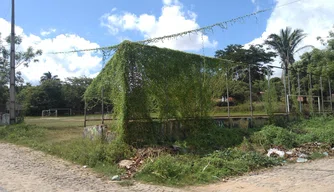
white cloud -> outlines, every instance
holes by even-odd
[[[41,33],[39,33],[43,36],[46,36],[52,34],[50,33],[55,33],[56,31],[56,29],[52,28],[51,28],[47,30],[41,30]]]
[[[267,21],[267,25],[266,29],[260,37],[255,39],[248,44],[253,44],[262,43],[270,34],[275,33],[279,33],[279,30],[288,26],[292,27],[292,29],[303,29],[308,35],[304,40],[300,46],[308,45],[312,45],[320,49],[323,46],[316,39],[316,37],[320,36],[324,37],[327,36],[328,32],[332,27],[334,23],[334,0],[305,0],[282,7],[277,7],[280,5],[286,4],[292,1],[290,0],[276,0],[277,4],[270,17]],[[296,59],[304,52],[301,52],[295,55]],[[274,65],[279,65],[278,58]],[[279,75],[280,71],[277,71],[276,75]]]
[[[129,30],[133,30],[140,31],[145,39],[150,38],[158,37],[195,29],[200,27],[196,21],[197,15],[193,12],[189,10],[185,10],[182,4],[177,0],[163,0],[163,5],[160,17],[157,18],[156,16],[148,14],[135,15],[135,14],[127,12],[120,14],[105,14],[101,19],[101,25],[108,28],[109,32],[114,35],[118,34],[121,31]],[[165,47],[175,49],[190,51],[197,51],[201,49],[203,45],[206,47],[217,47],[217,41],[210,41],[208,36],[201,33],[193,34],[178,38],[177,40],[168,40],[154,44],[161,47]]]
[[[30,46],[31,46],[35,49],[40,49],[43,51],[43,55],[38,58],[40,62],[36,63],[31,63],[28,68],[21,66],[17,69],[21,71],[26,82],[38,83],[43,73],[50,71],[54,75],[58,75],[62,79],[69,77],[75,77],[85,75],[90,77],[97,74],[96,72],[100,71],[101,67],[100,63],[101,59],[99,56],[95,55],[91,52],[74,53],[66,54],[49,54],[50,52],[67,51],[75,49],[90,48],[94,48],[99,47],[99,45],[74,34],[60,34],[53,38],[45,38],[32,34],[26,35],[21,27],[16,26],[16,34],[21,36],[23,40],[21,44],[18,48],[18,50],[24,50]],[[10,34],[10,23],[0,17],[0,31],[4,37]]]

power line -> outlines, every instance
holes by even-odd
[[[280,8],[286,6],[299,2],[304,0],[297,0],[290,2],[276,6],[264,9],[248,14],[225,21],[221,22],[220,22],[210,25],[192,30],[184,31],[182,32],[169,35],[158,37],[148,39],[139,41],[137,41],[137,43],[146,44],[154,43],[165,40],[169,40],[178,38],[186,35],[202,33],[209,32],[213,32],[213,28],[218,27],[222,29],[227,29],[228,25],[231,24],[235,23],[238,21],[242,21],[247,18],[266,12],[267,12],[276,8]],[[51,54],[60,54],[69,53],[84,52],[89,51],[110,50],[114,50],[118,48],[119,44],[118,44],[116,45],[115,45],[104,47],[86,49],[74,50],[70,51],[54,52],[48,53]]]

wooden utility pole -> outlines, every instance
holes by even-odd
[[[10,124],[14,124],[16,121],[15,102],[15,12],[15,8],[14,0],[12,0],[12,5],[11,24],[11,36],[10,38],[11,42],[10,61]]]

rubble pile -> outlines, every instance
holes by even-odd
[[[118,165],[121,169],[122,168],[126,169],[126,174],[122,175],[121,178],[122,179],[128,179],[133,177],[135,173],[139,170],[140,166],[144,163],[145,160],[148,160],[153,161],[154,158],[159,156],[164,153],[170,153],[168,154],[174,153],[174,150],[171,148],[166,147],[154,148],[150,147],[148,148],[138,149],[135,156],[131,158],[129,159],[131,160],[123,160],[118,163]]]

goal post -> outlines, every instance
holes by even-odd
[[[313,106],[314,103],[316,103],[319,114],[321,111],[321,109],[320,96],[304,95],[287,95],[287,110],[289,114],[291,112],[291,108],[290,108],[293,104],[294,101],[297,101],[299,103],[300,111],[302,111],[302,105],[306,103],[310,105],[308,106]],[[314,109],[316,109],[312,107],[312,109],[309,107],[310,112],[315,112]]]
[[[42,110],[42,117],[47,117],[45,116],[50,117],[50,116],[54,117],[58,117],[60,115],[66,115],[71,116],[72,114],[72,109],[70,108],[53,108],[55,109]]]

